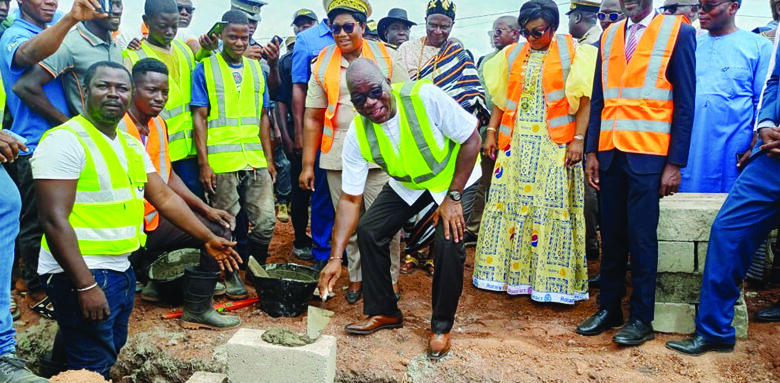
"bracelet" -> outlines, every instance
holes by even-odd
[[[337,260],[341,261],[342,259],[342,257],[330,257],[328,260],[328,262],[335,260]]]
[[[573,138],[574,140],[579,141],[584,141],[584,137],[581,135],[575,135]]]
[[[490,127],[488,127],[486,131],[489,132],[495,132],[497,131],[496,128]]]
[[[85,292],[90,290],[98,286],[98,283],[96,282],[91,285],[87,287],[79,289],[75,289],[75,291],[80,292]]]

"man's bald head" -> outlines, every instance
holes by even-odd
[[[396,110],[395,100],[389,81],[376,64],[371,60],[363,58],[359,58],[352,62],[346,72],[346,79],[352,103],[358,113],[375,123],[381,124],[395,116]]]
[[[506,26],[513,29],[514,30],[519,30],[519,25],[517,21],[517,17],[509,15],[505,15],[507,16],[502,16],[496,19],[494,23],[494,26],[500,23],[502,23]]]
[[[519,37],[519,25],[516,16],[507,15],[506,16],[502,16],[496,19],[493,24],[492,39],[492,43],[495,48],[499,50],[518,41]]]
[[[352,62],[347,70],[346,75],[347,86],[351,91],[353,84],[363,82],[369,82],[377,84],[380,83],[386,79],[377,65],[372,60],[364,58],[358,58]]]

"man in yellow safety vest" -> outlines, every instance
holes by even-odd
[[[221,269],[231,271],[238,267],[239,257],[229,241],[214,234],[195,216],[184,201],[163,182],[141,143],[127,133],[117,130],[117,126],[127,111],[132,93],[131,76],[122,65],[114,62],[100,62],[93,65],[85,75],[86,114],[77,116],[45,133],[32,161],[33,175],[40,205],[40,221],[44,230],[38,268],[48,294],[58,309],[57,320],[64,339],[69,369],[85,369],[97,372],[106,377],[126,339],[135,292],[135,278],[127,256],[144,244],[144,199],[150,202],[158,212],[184,231],[203,242],[206,250],[216,261]]]
[[[273,189],[276,174],[270,137],[270,125],[267,110],[269,98],[263,73],[258,61],[246,58],[243,54],[249,43],[249,30],[247,14],[241,11],[232,10],[225,13],[221,19],[228,24],[220,36],[223,42],[223,51],[209,57],[197,65],[193,74],[192,109],[195,143],[200,171],[200,180],[213,207],[224,210],[235,216],[243,206],[249,219],[248,250],[259,262],[264,263],[268,255],[268,247],[273,235],[275,220]],[[239,189],[244,191],[244,205],[240,206]]]
[[[348,325],[345,330],[351,334],[366,335],[378,330],[403,327],[403,319],[392,287],[390,241],[407,220],[432,203],[439,207],[433,221],[437,221],[434,247],[435,267],[432,292],[433,308],[428,356],[432,359],[440,359],[450,350],[450,334],[463,284],[463,270],[466,253],[463,240],[465,225],[481,173],[480,168],[475,166],[482,141],[477,130],[479,122],[453,99],[429,81],[391,84],[372,60],[361,58],[352,62],[346,76],[352,102],[358,113],[346,135],[343,149],[342,194],[338,204],[329,264],[322,270],[318,289],[323,296],[332,290],[341,273],[341,258],[351,233],[357,228],[357,240],[363,263],[364,313],[369,316],[366,320]],[[360,219],[360,213],[370,163],[378,164],[392,178]]]

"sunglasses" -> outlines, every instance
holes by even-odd
[[[179,5],[178,7],[178,11],[181,12],[182,10],[186,10],[188,14],[189,13],[192,14],[195,10],[195,8],[191,6],[187,6]]]
[[[735,0],[725,0],[727,1],[723,1],[715,3],[699,3],[699,7],[705,12],[708,13],[710,12],[717,7],[723,4],[735,2]]]
[[[618,12],[604,13],[606,12],[599,12],[598,11],[597,16],[600,21],[603,21],[608,20],[608,21],[613,23],[618,21],[622,15],[622,13]]]
[[[549,26],[543,29],[537,29],[530,31],[524,28],[520,31],[520,34],[525,38],[534,37],[532,38],[538,39],[542,37],[550,28]]]
[[[334,24],[333,23],[330,27],[333,35],[337,35],[341,32],[342,28],[347,34],[350,34],[354,32],[356,25],[355,23],[346,23],[342,25]]]
[[[369,98],[376,100],[380,99],[383,95],[383,89],[381,85],[378,85],[370,90],[367,94],[357,93],[351,96],[351,101],[355,107],[363,107]]]
[[[669,4],[671,5],[661,6],[660,8],[662,12],[668,12],[671,14],[675,14],[677,11],[679,7],[690,6],[693,12],[698,12],[700,5],[698,4]]]

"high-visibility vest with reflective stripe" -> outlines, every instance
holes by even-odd
[[[575,117],[569,113],[569,103],[565,93],[565,86],[575,55],[573,36],[566,34],[559,34],[553,38],[549,47],[549,51],[543,63],[542,84],[547,112],[548,133],[552,141],[558,144],[567,144],[573,140],[576,130],[576,122]],[[509,70],[507,79],[508,89],[506,105],[498,132],[498,144],[500,149],[505,150],[509,148],[516,120],[518,104],[523,91],[526,64],[530,51],[530,44],[524,43],[513,43],[505,52]]]
[[[657,15],[649,25],[639,41],[631,60],[627,65],[625,56],[626,20],[614,24],[605,31],[601,42],[602,76],[604,107],[601,114],[601,129],[599,137],[599,152],[616,149],[625,152],[667,156],[671,136],[670,133],[674,107],[672,85],[666,77],[666,73],[677,39],[683,21],[683,17]]]
[[[336,44],[323,48],[317,59],[313,72],[315,79],[324,90],[327,96],[328,105],[325,114],[323,131],[320,150],[324,153],[328,153],[332,147],[336,123],[337,105],[340,97],[341,65],[342,53]],[[384,43],[363,39],[362,57],[376,62],[384,76],[391,79],[393,71],[392,62]]]
[[[203,61],[209,98],[210,109],[208,118],[207,147],[209,165],[216,174],[242,170],[248,167],[257,168],[266,168],[267,164],[260,137],[260,125],[263,113],[263,97],[265,86],[262,70],[258,61],[243,58],[241,92],[237,90],[232,70],[220,53],[216,54]]]
[[[145,148],[162,180],[167,184],[170,178],[171,168],[171,161],[168,152],[168,144],[164,121],[160,116],[150,119],[149,128],[149,133],[145,144]],[[159,214],[151,203],[144,199],[144,218],[146,231],[153,231],[158,227],[159,221]],[[119,129],[128,133],[132,136],[139,140],[141,139],[140,131],[128,112],[118,125]]]
[[[362,156],[369,162],[375,163],[396,180],[413,190],[428,190],[434,192],[446,191],[450,186],[455,172],[456,159],[461,145],[445,137],[444,145],[440,146],[435,139],[425,107],[419,95],[419,91],[423,84],[433,84],[429,79],[413,82],[392,84],[392,86],[399,116],[400,144],[397,152],[381,126],[360,115],[355,116],[354,123]]]
[[[192,51],[184,42],[177,38],[172,41],[171,46],[173,51],[176,55],[179,67],[180,78],[170,78],[169,84],[170,88],[169,98],[161,115],[167,123],[169,146],[169,154],[173,162],[196,154],[192,136],[193,132],[192,117],[190,109],[192,86],[192,75],[195,65],[195,60]],[[142,41],[141,49],[136,51],[127,49],[123,52],[124,56],[130,59],[133,65],[144,58],[154,58],[161,61],[157,53],[149,45],[148,41]]]
[[[130,144],[135,138],[122,131],[117,131],[117,138],[120,142],[127,160],[127,171],[122,165],[108,138],[80,114],[64,124],[50,130],[42,138],[42,143],[52,131],[66,130],[74,134],[84,149],[86,161],[78,179],[74,204],[68,220],[76,235],[81,255],[121,255],[130,253],[144,245],[146,237],[143,230],[144,216],[143,192],[147,178],[140,143]],[[42,239],[42,246],[45,250],[50,251],[45,234]]]

